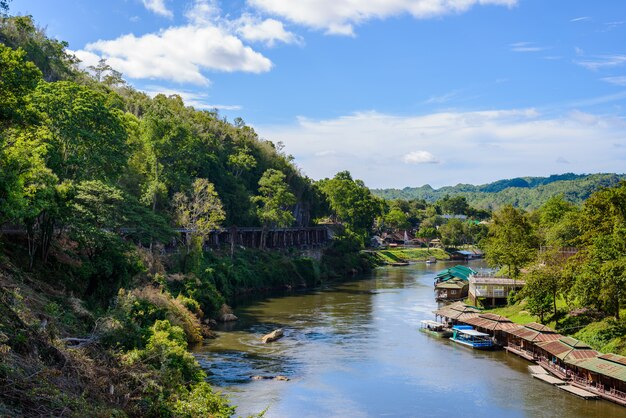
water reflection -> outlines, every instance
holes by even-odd
[[[219,332],[219,337],[201,349],[197,357],[210,374],[210,380],[231,396],[241,415],[262,411],[269,406],[267,417],[346,417],[405,416],[436,417],[462,414],[467,417],[591,417],[614,418],[626,416],[625,409],[604,401],[583,401],[556,388],[533,379],[527,371],[528,362],[505,352],[478,352],[418,332],[420,319],[432,319],[435,308],[432,284],[436,272],[448,266],[419,264],[406,267],[378,269],[367,278],[317,291],[267,299],[239,307],[236,312],[240,319],[231,330]],[[285,337],[273,344],[262,344],[259,337],[277,327],[285,328]],[[254,375],[267,376],[286,375],[291,381],[251,380]]]

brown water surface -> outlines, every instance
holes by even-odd
[[[197,357],[210,376],[210,381],[230,397],[242,417],[268,408],[265,417],[518,417],[626,418],[626,409],[605,401],[585,401],[531,377],[527,368],[530,363],[504,351],[480,352],[418,332],[421,319],[434,319],[433,278],[437,272],[451,265],[438,263],[434,265],[418,264],[405,267],[381,267],[362,279],[310,292],[259,300],[240,307],[235,312],[241,320],[218,332],[218,338],[199,348]],[[285,337],[275,343],[261,344],[260,336],[278,327],[285,329]],[[251,380],[254,375],[267,376],[285,375],[291,381]]]

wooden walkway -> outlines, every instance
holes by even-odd
[[[601,397],[599,395],[592,393],[572,385],[561,385],[563,386],[559,386],[559,388],[580,397],[584,399],[593,400],[598,399]]]
[[[523,350],[513,346],[508,345],[504,347],[506,351],[513,353],[521,357],[527,359],[525,360],[533,361],[535,360],[532,355]]]
[[[542,366],[536,365],[529,365],[528,368],[533,375],[536,374],[548,374],[548,373]]]
[[[558,386],[567,384],[566,383],[566,382],[562,380],[550,375],[546,373],[540,373],[536,374],[532,374],[533,377],[543,381],[550,384]]]

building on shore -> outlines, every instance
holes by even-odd
[[[541,342],[536,343],[536,350],[539,358],[538,363],[546,367],[556,376],[564,379],[569,378],[569,370],[571,366],[576,364],[582,360],[597,357],[600,353],[592,349],[588,344],[571,337],[561,337],[557,340]]]
[[[514,353],[531,361],[538,360],[540,355],[536,347],[537,343],[559,340],[563,336],[545,325],[533,322],[518,327],[508,331],[507,343],[505,348],[509,351]]]
[[[481,310],[475,307],[467,305],[462,302],[456,302],[449,305],[444,306],[435,311],[434,311],[437,320],[441,320],[449,325],[453,325],[459,323],[465,324],[468,319],[478,316],[481,312]]]
[[[508,277],[492,277],[473,274],[469,279],[469,299],[472,304],[477,305],[480,303],[485,306],[497,306],[506,304],[509,293],[513,291],[518,291],[526,284],[523,280],[507,278]]]
[[[615,398],[609,400],[615,400],[626,406],[626,357],[614,354],[602,354],[597,357],[583,359],[572,365],[573,372],[572,377],[574,384],[581,385],[585,389],[591,389],[597,391],[601,396],[604,395]]]
[[[509,319],[503,316],[490,313],[482,313],[467,319],[464,322],[475,327],[476,330],[491,334],[499,345],[505,345],[510,332],[519,328],[520,328],[520,325],[514,323]]]
[[[463,300],[468,297],[469,282],[469,278],[477,272],[467,266],[457,265],[456,266],[446,269],[438,273],[435,279],[435,296],[437,301],[456,301]]]

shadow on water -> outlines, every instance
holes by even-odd
[[[266,417],[331,417],[338,416],[361,417],[389,416],[400,417],[433,417],[461,415],[465,417],[569,417],[614,418],[626,416],[626,409],[603,401],[584,401],[531,377],[527,370],[528,362],[503,351],[479,352],[418,332],[420,319],[433,319],[432,311],[437,308],[432,289],[434,274],[450,265],[429,265],[423,264],[397,268],[381,268],[360,280],[334,284],[323,289],[272,296],[237,306],[235,314],[241,319],[228,331],[218,331],[218,338],[199,348],[197,352],[198,359],[209,375],[209,380],[230,396],[240,416],[258,412],[269,406]],[[285,336],[274,343],[262,344],[260,336],[276,328],[284,328]],[[252,380],[251,376],[271,376],[286,375],[291,381]]]

